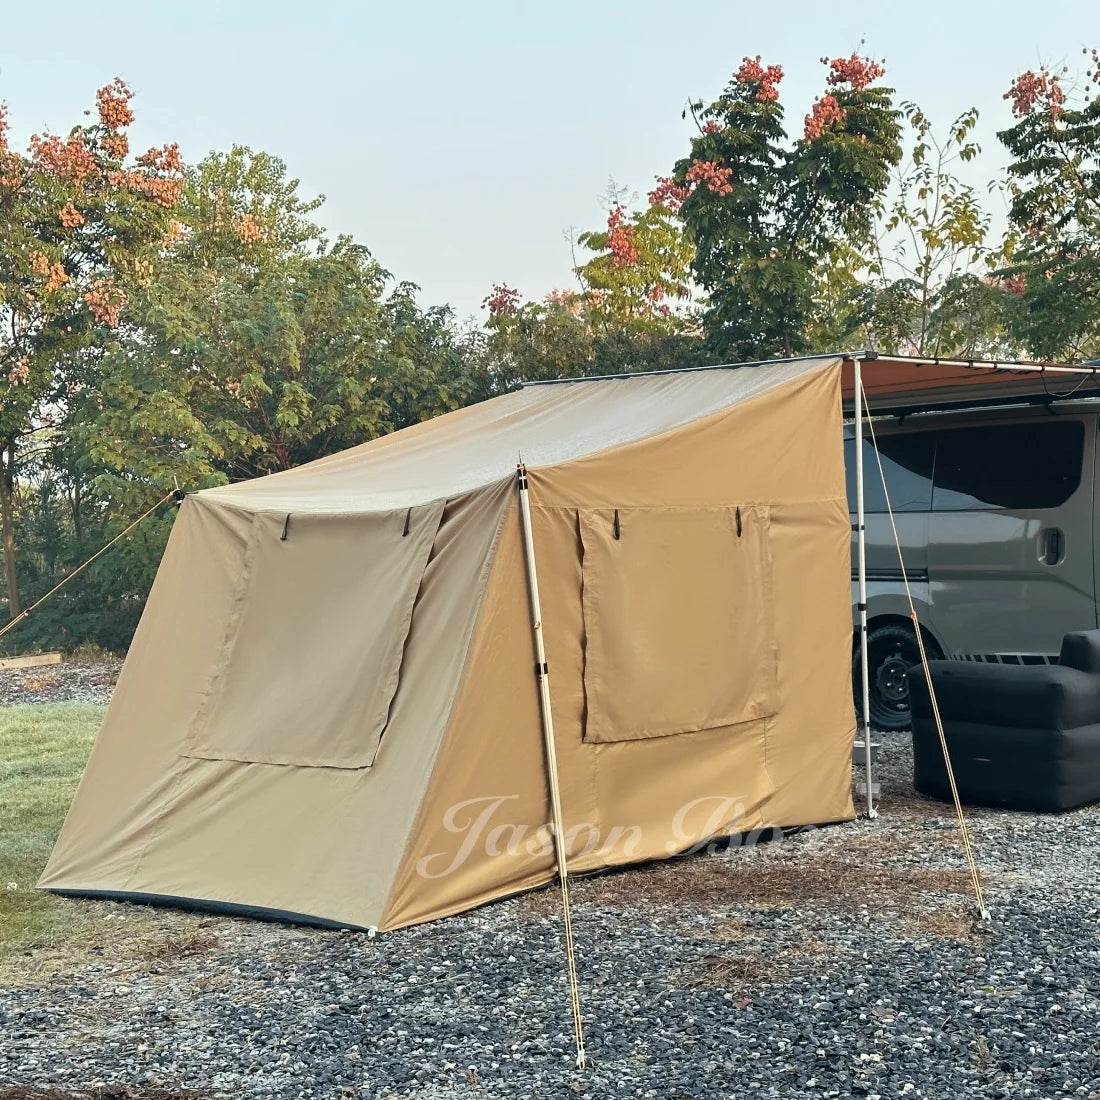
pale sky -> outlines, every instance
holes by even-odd
[[[553,3],[420,0],[365,2],[267,0],[73,3],[5,3],[0,43],[0,98],[8,103],[15,141],[44,128],[65,132],[94,101],[94,90],[119,74],[136,90],[134,145],[178,141],[188,161],[239,142],[282,156],[307,195],[327,196],[319,218],[331,233],[351,232],[397,277],[421,284],[423,303],[450,302],[461,315],[484,316],[479,305],[494,281],[508,282],[530,298],[572,283],[567,231],[601,227],[606,214],[599,199],[610,177],[641,195],[686,149],[690,131],[679,115],[688,97],[713,97],[746,53],[786,68],[781,93],[794,131],[822,86],[820,57],[861,52],[887,61],[887,82],[943,124],[972,104],[982,111],[983,179],[1004,160],[994,135],[1010,121],[1002,96],[1016,72],[1044,61],[1077,67],[1083,46],[1100,45],[1100,5],[1093,0],[958,0],[741,3],[563,0]]]

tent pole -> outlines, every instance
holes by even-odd
[[[857,529],[858,587],[858,606],[860,626],[860,650],[864,761],[865,775],[866,812],[868,819],[878,816],[873,804],[871,728],[870,723],[870,697],[867,612],[863,444],[863,393],[861,373],[861,358],[857,356],[853,362],[854,386]]]
[[[526,467],[521,462],[517,467],[517,478],[536,662],[535,671],[539,687],[541,720],[545,749],[552,816],[553,838],[559,877],[561,882],[565,947],[571,998],[578,1068],[584,1068],[586,1060],[568,886],[567,858],[551,705],[551,700],[537,576]]]

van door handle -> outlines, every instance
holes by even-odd
[[[1042,564],[1049,566],[1056,566],[1064,560],[1065,554],[1065,534],[1060,528],[1047,528],[1040,533],[1039,542],[1040,551],[1039,558]]]

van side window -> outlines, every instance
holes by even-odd
[[[881,478],[874,449],[868,439],[864,439],[863,449],[865,513],[887,512],[883,483],[884,478],[891,508],[896,512],[922,512],[931,509],[934,437],[930,431],[892,435],[884,434],[878,436],[878,447],[882,460],[882,474]],[[851,438],[845,440],[845,463],[849,509],[854,513],[856,506],[855,440]]]
[[[941,511],[1008,509],[1019,510],[1053,508],[1064,504],[1080,485],[1084,444],[1084,424],[1079,421],[1050,421],[1032,424],[1006,424],[947,430],[940,435],[936,462],[933,510]]]

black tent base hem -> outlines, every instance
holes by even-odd
[[[371,932],[366,926],[277,909],[251,905],[177,896],[135,892],[47,888],[49,892],[59,897],[114,901],[167,908],[203,914],[236,917],[337,931]]]

